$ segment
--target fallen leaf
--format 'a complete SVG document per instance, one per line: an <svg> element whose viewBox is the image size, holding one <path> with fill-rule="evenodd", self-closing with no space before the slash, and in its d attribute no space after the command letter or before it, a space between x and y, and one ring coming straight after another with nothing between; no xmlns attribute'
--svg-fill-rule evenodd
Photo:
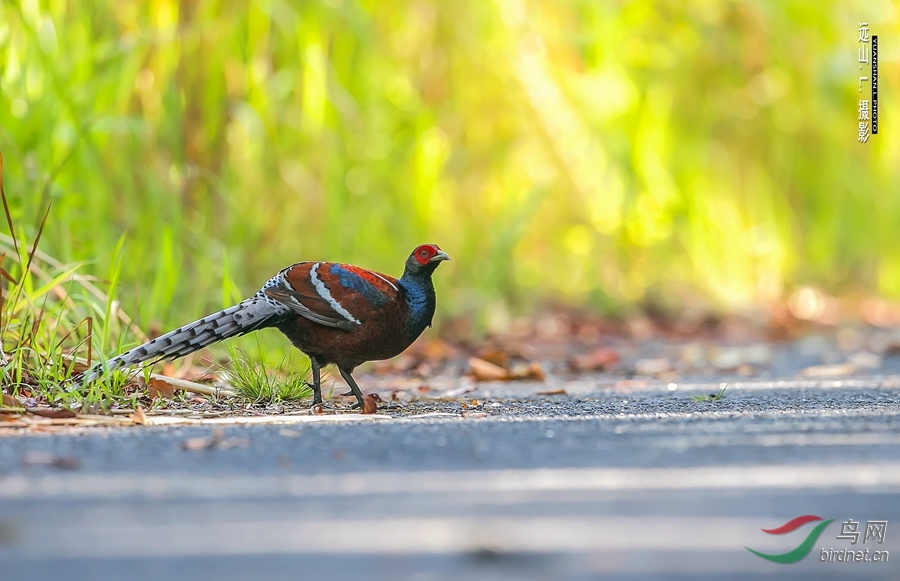
<svg viewBox="0 0 900 581"><path fill-rule="evenodd" d="M495 365L502 368L508 368L510 357L506 351L496 347L487 347L480 350L475 354L477 358Z"/></svg>
<svg viewBox="0 0 900 581"><path fill-rule="evenodd" d="M363 399L363 404L361 412L363 414L376 414L378 407L376 398L374 394L366 394Z"/></svg>
<svg viewBox="0 0 900 581"><path fill-rule="evenodd" d="M850 375L856 372L857 366L847 363L833 365L818 365L805 368L802 372L802 376L815 378L826 377L834 377Z"/></svg>
<svg viewBox="0 0 900 581"><path fill-rule="evenodd" d="M7 394L2 394L2 407L21 408L22 405L19 400L12 396Z"/></svg>
<svg viewBox="0 0 900 581"><path fill-rule="evenodd" d="M142 407L138 406L128 417L137 425L148 425L147 417Z"/></svg>
<svg viewBox="0 0 900 581"><path fill-rule="evenodd" d="M21 420L21 416L14 416L10 415L0 414L0 427L7 428L25 428L33 426L31 423Z"/></svg>
<svg viewBox="0 0 900 581"><path fill-rule="evenodd" d="M77 470L82 463L78 457L67 455L60 455L42 451L28 451L23 454L20 460L20 465L25 466L47 466L59 469L70 470Z"/></svg>
<svg viewBox="0 0 900 581"><path fill-rule="evenodd" d="M148 383L148 388L149 394L152 399L156 399L160 397L173 398L175 394L175 386L172 384L162 379L153 376Z"/></svg>
<svg viewBox="0 0 900 581"><path fill-rule="evenodd" d="M506 369L479 358L472 357L468 360L470 371L477 381L494 381L503 380L508 377L508 373Z"/></svg>
<svg viewBox="0 0 900 581"><path fill-rule="evenodd" d="M196 451L208 449L215 447L221 442L224 432L221 428L215 429L209 437L191 438L184 440L182 444L182 449L190 451Z"/></svg>
<svg viewBox="0 0 900 581"><path fill-rule="evenodd" d="M426 359L433 361L442 361L450 358L456 353L456 349L444 340L438 339L431 339L424 342L421 349L422 356Z"/></svg>
<svg viewBox="0 0 900 581"><path fill-rule="evenodd" d="M75 418L77 414L74 411L66 409L42 408L27 408L28 413L41 417L61 419Z"/></svg>
<svg viewBox="0 0 900 581"><path fill-rule="evenodd" d="M245 438L224 438L224 430L220 428L214 430L210 437L206 438L192 438L185 440L182 445L183 450L197 451L215 448L222 450L227 450L233 448L243 448L249 446L249 440Z"/></svg>
<svg viewBox="0 0 900 581"><path fill-rule="evenodd" d="M580 356L575 356L569 359L569 365L575 371L585 372L586 371L601 371L610 369L618 365L620 358L619 354L615 350L607 348L599 348L589 354Z"/></svg>
<svg viewBox="0 0 900 581"><path fill-rule="evenodd" d="M567 393L565 389L555 389L554 390L540 391L536 393L539 395L567 395Z"/></svg>
<svg viewBox="0 0 900 581"><path fill-rule="evenodd" d="M531 362L528 367L528 377L539 381L543 381L546 379L546 375L541 365L537 362Z"/></svg>

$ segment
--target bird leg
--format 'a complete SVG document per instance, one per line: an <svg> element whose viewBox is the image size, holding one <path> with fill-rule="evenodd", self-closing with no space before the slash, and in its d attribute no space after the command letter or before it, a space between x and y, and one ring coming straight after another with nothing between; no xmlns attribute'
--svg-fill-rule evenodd
<svg viewBox="0 0 900 581"><path fill-rule="evenodd" d="M354 395L358 402L350 407L352 408L362 408L364 401L364 395L351 375L349 371L339 367L339 372L350 387L350 393L344 395Z"/></svg>
<svg viewBox="0 0 900 581"><path fill-rule="evenodd" d="M312 387L314 394L313 404L314 406L322 403L321 380L321 367L315 358L310 358L313 378L313 384L309 387Z"/></svg>

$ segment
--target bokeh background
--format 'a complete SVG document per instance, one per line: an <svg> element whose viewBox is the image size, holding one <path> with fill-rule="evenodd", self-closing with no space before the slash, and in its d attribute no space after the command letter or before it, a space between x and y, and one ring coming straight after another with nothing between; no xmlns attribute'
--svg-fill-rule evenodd
<svg viewBox="0 0 900 581"><path fill-rule="evenodd" d="M6 190L18 229L33 239L48 203L53 205L40 248L101 278L118 269L120 304L143 324L174 325L245 297L282 266L305 259L347 261L399 276L404 259L418 242L438 242L455 260L437 273L440 319L471 317L481 329L503 331L514 316L551 304L578 305L614 315L641 308L727 312L766 307L807 288L828 294L900 298L900 26L897 3L885 0L818 2L799 1L413 0L233 1L229 0L71 1L8 0L0 3L0 151L4 153ZM881 134L857 143L858 21L880 37Z"/></svg>

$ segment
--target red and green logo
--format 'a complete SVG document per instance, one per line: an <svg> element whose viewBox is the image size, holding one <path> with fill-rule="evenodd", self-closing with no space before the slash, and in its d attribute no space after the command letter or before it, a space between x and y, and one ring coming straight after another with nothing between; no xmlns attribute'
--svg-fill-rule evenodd
<svg viewBox="0 0 900 581"><path fill-rule="evenodd" d="M816 515L805 515L796 517L778 528L770 529L761 529L764 533L780 535L791 532L810 522L822 521L812 529L803 541L794 549L782 554L768 554L762 553L745 546L748 551L762 558L776 563L789 564L798 562L809 554L818 538L824 530L834 519L824 520Z"/></svg>

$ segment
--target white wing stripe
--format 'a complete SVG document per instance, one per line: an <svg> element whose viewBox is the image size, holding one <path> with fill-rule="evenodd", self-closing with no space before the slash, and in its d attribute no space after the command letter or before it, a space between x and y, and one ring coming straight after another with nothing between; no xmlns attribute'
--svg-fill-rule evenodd
<svg viewBox="0 0 900 581"><path fill-rule="evenodd" d="M391 282L382 276L375 272L371 272L373 274L385 282L392 287L395 291L399 292L399 289Z"/></svg>
<svg viewBox="0 0 900 581"><path fill-rule="evenodd" d="M361 323L355 318L335 300L326 286L318 277L317 271L321 263L315 263L310 270L310 279L318 294L328 302L335 311L349 321L358 324Z"/></svg>

